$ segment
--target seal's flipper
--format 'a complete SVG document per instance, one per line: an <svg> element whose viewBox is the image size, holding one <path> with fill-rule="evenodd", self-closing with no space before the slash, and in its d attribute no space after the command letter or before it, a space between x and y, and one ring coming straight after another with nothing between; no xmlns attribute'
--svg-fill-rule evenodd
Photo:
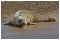
<svg viewBox="0 0 60 40"><path fill-rule="evenodd" d="M27 23L30 25L37 25L37 23L29 22L31 23Z"/></svg>
<svg viewBox="0 0 60 40"><path fill-rule="evenodd" d="M49 18L49 21L52 22L56 22L56 20L52 18Z"/></svg>
<svg viewBox="0 0 60 40"><path fill-rule="evenodd" d="M2 24L6 25L10 25L12 23L8 22L6 22Z"/></svg>

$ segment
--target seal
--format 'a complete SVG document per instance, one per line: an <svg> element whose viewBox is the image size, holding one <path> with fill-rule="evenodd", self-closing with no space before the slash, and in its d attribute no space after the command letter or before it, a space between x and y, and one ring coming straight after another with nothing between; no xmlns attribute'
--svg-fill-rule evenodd
<svg viewBox="0 0 60 40"><path fill-rule="evenodd" d="M52 22L57 21L55 19L47 17L44 16L34 12L26 10L20 10L18 11L17 11L9 22L5 22L4 24L6 25L7 24L20 25L33 24L33 25L38 23L35 22Z"/></svg>

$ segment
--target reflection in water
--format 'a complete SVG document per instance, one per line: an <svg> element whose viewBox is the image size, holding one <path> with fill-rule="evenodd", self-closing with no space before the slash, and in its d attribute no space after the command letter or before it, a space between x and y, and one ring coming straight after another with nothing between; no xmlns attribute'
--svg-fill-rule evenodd
<svg viewBox="0 0 60 40"><path fill-rule="evenodd" d="M14 39L19 38L26 38L24 39L29 38L33 38L33 39L37 38L41 39L40 38L44 39L45 38L54 38L52 39L57 38L59 38L59 24L55 22L40 22L36 25L26 25L22 27L18 26L9 25L5 25L1 24L1 37L2 39L7 38L8 39L9 38L13 39L16 38Z"/></svg>

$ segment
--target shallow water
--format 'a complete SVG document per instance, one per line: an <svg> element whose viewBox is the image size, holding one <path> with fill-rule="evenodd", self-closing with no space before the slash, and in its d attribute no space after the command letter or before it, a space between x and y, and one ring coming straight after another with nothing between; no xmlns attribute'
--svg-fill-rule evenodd
<svg viewBox="0 0 60 40"><path fill-rule="evenodd" d="M3 22L1 25L1 38L4 39L58 39L59 37L59 23L57 22L40 22L36 25L26 25L22 27L10 25L3 25Z"/></svg>

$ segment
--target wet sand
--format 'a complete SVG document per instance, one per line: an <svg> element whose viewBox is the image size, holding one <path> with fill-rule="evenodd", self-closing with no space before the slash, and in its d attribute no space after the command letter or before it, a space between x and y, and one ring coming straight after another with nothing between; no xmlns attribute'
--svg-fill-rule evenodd
<svg viewBox="0 0 60 40"><path fill-rule="evenodd" d="M14 26L9 25L11 26L8 25L3 25L2 23L1 27L2 25L1 30L1 38L4 39L58 39L59 37L59 23L57 22L39 22L38 25L26 25L22 27Z"/></svg>

